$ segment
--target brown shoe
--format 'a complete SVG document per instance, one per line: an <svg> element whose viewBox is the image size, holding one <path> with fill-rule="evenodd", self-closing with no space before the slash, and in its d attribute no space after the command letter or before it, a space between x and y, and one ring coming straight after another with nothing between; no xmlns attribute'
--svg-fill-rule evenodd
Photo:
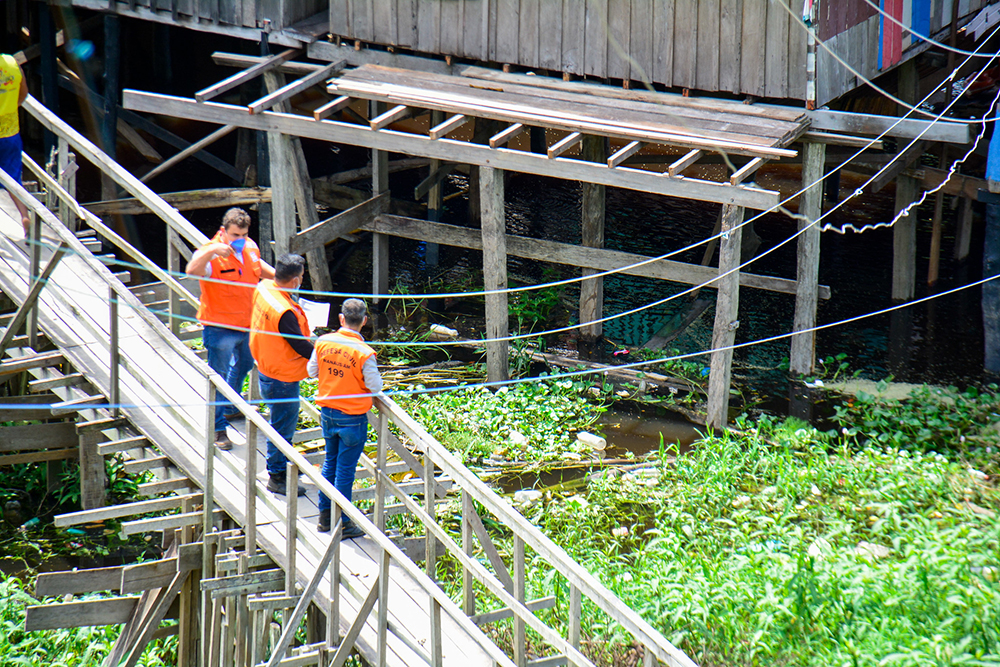
<svg viewBox="0 0 1000 667"><path fill-rule="evenodd" d="M233 444L228 435L226 430L220 430L215 432L215 444L220 451L228 451L232 449Z"/></svg>

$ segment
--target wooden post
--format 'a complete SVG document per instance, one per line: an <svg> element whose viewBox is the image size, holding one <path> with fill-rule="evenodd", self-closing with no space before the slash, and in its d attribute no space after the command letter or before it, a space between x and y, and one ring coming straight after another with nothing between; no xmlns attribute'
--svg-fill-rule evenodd
<svg viewBox="0 0 1000 667"><path fill-rule="evenodd" d="M183 242L176 231L168 227L167 232L167 270L173 276L180 279L182 269L180 253L177 245ZM169 289L168 303L169 323L169 328L175 336L179 335L181 328L180 312L182 300L175 290Z"/></svg>
<svg viewBox="0 0 1000 667"><path fill-rule="evenodd" d="M916 231L917 213L914 209L910 214L897 220L893 226L894 239L892 298L898 300L908 300L913 298L915 291ZM897 71L899 96L904 102L912 103L916 102L919 82L915 58L900 65ZM911 176L899 175L896 182L895 212L896 214L916 199L917 183ZM901 116L908 110L900 104L898 112Z"/></svg>
<svg viewBox="0 0 1000 667"><path fill-rule="evenodd" d="M278 132L267 132L267 139L270 167L272 202L273 251L275 258L289 251L289 240L296 232L295 203L295 180L292 175L292 165L295 164L292 152L290 137ZM264 75L267 90L275 90L281 86L275 73L269 72Z"/></svg>
<svg viewBox="0 0 1000 667"><path fill-rule="evenodd" d="M256 542L257 525L256 518L257 454L257 428L251 419L246 419L246 455L245 524L244 533L246 540L244 549L245 553L252 556L256 554L257 547ZM250 373L249 382L249 400L252 406L260 398L258 381L259 377L258 369L255 364Z"/></svg>
<svg viewBox="0 0 1000 667"><path fill-rule="evenodd" d="M206 374L205 379L207 384L205 426L205 474L203 486L203 504L204 512L202 526L203 551L202 556L202 576L209 579L212 575L214 549L210 545L214 502L214 464L215 446L214 441L215 429L216 391L210 377ZM210 591L203 590L201 602L201 667L207 667L211 664L212 626L214 621L212 600Z"/></svg>
<svg viewBox="0 0 1000 667"><path fill-rule="evenodd" d="M713 428L724 429L727 423L733 349L719 349L731 346L735 340L735 332L738 327L739 275L737 268L741 260L743 207L725 204L723 212L719 267L720 276L725 274L718 282L718 293L713 334L707 413L706 425Z"/></svg>
<svg viewBox="0 0 1000 667"><path fill-rule="evenodd" d="M425 510L433 521L436 515L436 500L434 471L435 467L430 455L430 449L425 447L423 461L424 481ZM436 566L437 540L430 530L425 530L425 570L428 577L436 581Z"/></svg>
<svg viewBox="0 0 1000 667"><path fill-rule="evenodd" d="M386 491L385 476L386 459L387 453L388 421L386 413L380 409L377 420L377 440L375 494L374 521L378 529L384 532L385 528L385 495Z"/></svg>
<svg viewBox="0 0 1000 667"><path fill-rule="evenodd" d="M120 360L119 335L118 295L113 284L109 286L109 342L110 350L109 373L109 401L112 405L111 412L113 418L119 418L121 411L119 406L120 400L119 366Z"/></svg>
<svg viewBox="0 0 1000 667"><path fill-rule="evenodd" d="M798 238L796 303L793 330L800 333L791 338L790 371L794 374L807 375L813 372L815 360L815 331L806 331L815 327L818 298L818 269L820 257L820 225L814 222L821 216L823 189L819 180L823 174L825 155L825 144L806 142L803 147L802 187L810 187L800 197L799 214L807 219L798 221L798 227L801 232Z"/></svg>
<svg viewBox="0 0 1000 667"><path fill-rule="evenodd" d="M40 217L31 213L30 235L31 249L30 274L32 281L37 278L41 269L41 254L42 222ZM29 347L37 352L38 342L38 307L34 304L28 313L26 324Z"/></svg>
<svg viewBox="0 0 1000 667"><path fill-rule="evenodd" d="M943 193L939 190L935 195L935 203L932 224L932 233L927 281L928 286L934 286L937 282L939 277L940 255L942 232L943 200Z"/></svg>
<svg viewBox="0 0 1000 667"><path fill-rule="evenodd" d="M104 436L99 432L87 432L79 434L79 458L81 505L82 509L87 510L106 506L106 474L103 456L98 453L98 443L104 441Z"/></svg>
<svg viewBox="0 0 1000 667"><path fill-rule="evenodd" d="M522 537L515 532L514 539L513 568L514 572L512 593L516 600L522 604L525 604L525 586L526 578L525 555L525 545ZM527 662L525 622L520 615L515 614L513 625L514 660L517 667L527 667Z"/></svg>
<svg viewBox="0 0 1000 667"><path fill-rule="evenodd" d="M372 289L373 295L387 294L389 290L389 236L382 234L373 234L373 268ZM375 196L389 191L389 185L388 152L372 149L372 192ZM374 118L384 110L385 104L372 101L369 104L369 118ZM372 303L379 303L380 299L375 295Z"/></svg>
<svg viewBox="0 0 1000 667"><path fill-rule="evenodd" d="M258 208L259 229L261 258L273 265L274 256L271 244L274 238L272 207L271 202L262 202ZM271 187L270 161L268 133L264 132L257 132L256 136L257 162L257 186L262 187ZM266 57L270 54L266 32L262 32L260 43L260 55ZM260 96L266 95L268 91L263 77L260 82Z"/></svg>
<svg viewBox="0 0 1000 667"><path fill-rule="evenodd" d="M480 167L480 175L484 281L485 290L502 290L507 288L507 262L504 199L504 171L489 167ZM493 339L505 338L509 335L508 320L508 297L506 292L486 295L486 336L491 342L486 342L488 382L506 381L509 376L509 343L505 340L498 341Z"/></svg>
<svg viewBox="0 0 1000 667"><path fill-rule="evenodd" d="M427 219L432 222L440 222L443 205L443 188L439 180L428 192ZM439 247L438 243L427 242L425 258L427 266L436 267L439 262ZM432 111L430 125L434 127L444 121L444 113L440 111ZM431 160L429 173L434 175L441 165L441 160Z"/></svg>
<svg viewBox="0 0 1000 667"><path fill-rule="evenodd" d="M65 138L60 136L57 140L57 154L55 179L72 197L76 197L76 178L75 174L77 167L75 160L75 155L71 152L69 143ZM59 197L57 210L59 218L70 231L76 232L79 226L79 220L70 208L69 203Z"/></svg>
<svg viewBox="0 0 1000 667"><path fill-rule="evenodd" d="M463 488L462 493L462 523L462 542L463 552L471 558L474 552L473 537L473 530L470 516L475 511L471 495ZM471 570L463 565L462 586L463 593L462 600L463 612L468 616L475 616L476 610L474 580Z"/></svg>
<svg viewBox="0 0 1000 667"><path fill-rule="evenodd" d="M604 248L605 209L605 186L589 183L582 183L582 246ZM580 324L603 318L603 277L580 282ZM584 160L595 162L602 162L607 158L608 142L606 137L586 136L583 141L582 151ZM581 326L579 337L584 348L590 348L591 352L597 352L600 347L598 343L603 334L603 323ZM596 271L589 269L582 269L582 275L593 275Z"/></svg>
<svg viewBox="0 0 1000 667"><path fill-rule="evenodd" d="M911 300L915 293L916 230L917 212L915 208L907 215L898 219L893 226L893 267L892 298L896 300ZM917 187L916 179L902 174L896 180L895 210L897 214L916 199Z"/></svg>
<svg viewBox="0 0 1000 667"><path fill-rule="evenodd" d="M982 285L982 307L984 331L984 368L988 374L994 377L1000 375L1000 280L990 280ZM988 203L986 207L986 224L983 255L983 276L987 278L1000 274L1000 204Z"/></svg>
<svg viewBox="0 0 1000 667"><path fill-rule="evenodd" d="M954 251L954 258L959 261L965 260L969 254L971 242L972 223L973 219L972 200L964 197L961 200L961 208L956 236Z"/></svg>
<svg viewBox="0 0 1000 667"><path fill-rule="evenodd" d="M294 191L301 229L306 229L318 223L319 219L316 208L312 184L300 137L292 137L291 142L291 151L296 168L292 171L295 184ZM326 254L326 248L322 246L305 253L312 289L316 291L329 292L333 290L333 286Z"/></svg>

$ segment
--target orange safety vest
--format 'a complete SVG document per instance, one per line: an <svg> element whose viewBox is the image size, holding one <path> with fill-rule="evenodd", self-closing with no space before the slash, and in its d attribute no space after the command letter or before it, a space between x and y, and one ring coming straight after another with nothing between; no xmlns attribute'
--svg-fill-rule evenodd
<svg viewBox="0 0 1000 667"><path fill-rule="evenodd" d="M12 55L0 54L0 139L13 136L19 133L18 102L23 75Z"/></svg>
<svg viewBox="0 0 1000 667"><path fill-rule="evenodd" d="M352 395L370 393L365 383L362 368L367 359L375 354L374 350L366 344L360 334L342 326L337 332L323 335L316 342L315 352L318 368L318 386L316 403L321 406L333 408L350 415L361 415L369 411L374 403L371 396L360 397Z"/></svg>
<svg viewBox="0 0 1000 667"><path fill-rule="evenodd" d="M289 294L277 286L273 280L264 280L259 283L253 293L249 343L252 354L257 363L260 373L270 378L284 382L297 382L307 377L307 360L294 350L279 332L278 324L283 315L290 310L295 313L301 333L305 338L310 335L307 318L301 306L294 302Z"/></svg>
<svg viewBox="0 0 1000 667"><path fill-rule="evenodd" d="M197 317L203 324L241 329L249 328L253 293L261 275L260 256L259 249L252 239L247 238L242 254L242 262L233 254L224 258L217 257L211 260L212 273L210 279L226 281L222 283L200 280L201 296ZM221 243L221 229L209 243Z"/></svg>

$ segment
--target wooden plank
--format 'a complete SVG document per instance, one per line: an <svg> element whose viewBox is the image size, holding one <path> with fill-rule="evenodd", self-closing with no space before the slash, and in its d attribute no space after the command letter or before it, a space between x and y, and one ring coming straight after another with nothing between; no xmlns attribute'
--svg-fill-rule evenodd
<svg viewBox="0 0 1000 667"><path fill-rule="evenodd" d="M312 249L320 247L332 241L361 227L364 222L386 211L389 203L389 192L384 192L360 204L338 214L300 232L291 238L289 242L289 251L300 254Z"/></svg>
<svg viewBox="0 0 1000 667"><path fill-rule="evenodd" d="M797 242L797 278L798 286L793 326L793 331L802 332L792 337L790 355L790 372L802 375L810 374L814 371L816 331L810 331L815 327L818 301L817 291L820 256L820 225L815 222L822 215L822 186L820 182L824 170L825 146L821 144L806 144L804 148L802 175L803 188L808 188L800 197L799 213L807 219L797 221L801 233Z"/></svg>
<svg viewBox="0 0 1000 667"><path fill-rule="evenodd" d="M199 102L205 102L244 83L252 80L296 57L302 52L298 49L288 49L279 54L271 57L263 61L195 93L195 99Z"/></svg>
<svg viewBox="0 0 1000 667"><path fill-rule="evenodd" d="M777 0L767 4L766 30L764 69L765 82L764 89L764 96L775 98L783 98L787 96L788 60L788 47L789 15L785 8L777 4L786 0Z"/></svg>
<svg viewBox="0 0 1000 667"><path fill-rule="evenodd" d="M585 0L585 40L584 73L602 78L607 76L608 42L607 38L608 30L608 0Z"/></svg>
<svg viewBox="0 0 1000 667"><path fill-rule="evenodd" d="M731 366L738 314L740 273L739 269L742 243L742 224L744 212L740 207L728 206L723 209L719 265L718 272L720 276L713 334L708 401L706 424L714 428L724 429L728 422L728 412L730 392Z"/></svg>
<svg viewBox="0 0 1000 667"><path fill-rule="evenodd" d="M50 410L53 416L59 416L76 413L84 410L91 409L95 406L107 406L108 400L105 396L83 396L67 400L54 403L50 406Z"/></svg>
<svg viewBox="0 0 1000 667"><path fill-rule="evenodd" d="M652 79L669 87L674 85L673 68L674 60L673 56L674 50L675 0L653 0L653 62Z"/></svg>
<svg viewBox="0 0 1000 667"><path fill-rule="evenodd" d="M98 444L98 453L103 456L115 453L143 447L150 444L148 440L145 436L132 436Z"/></svg>
<svg viewBox="0 0 1000 667"><path fill-rule="evenodd" d="M271 202L271 188L212 188L210 189L165 193L159 196L178 211L197 210L235 206L243 206ZM95 215L102 216L114 214L125 215L139 215L152 213L149 207L136 198L123 198L115 200L87 203L82 206Z"/></svg>
<svg viewBox="0 0 1000 667"><path fill-rule="evenodd" d="M167 587L179 571L179 562L177 557L168 558L126 566L122 570L120 590L123 594L140 592L152 589Z"/></svg>
<svg viewBox="0 0 1000 667"><path fill-rule="evenodd" d="M719 65L718 86L719 90L737 93L741 92L742 32L743 7L744 3L740 0L721 0L720 4L719 33Z"/></svg>
<svg viewBox="0 0 1000 667"><path fill-rule="evenodd" d="M504 146L522 133L528 129L522 123L515 123L498 133L489 138L489 144L491 148L496 148Z"/></svg>
<svg viewBox="0 0 1000 667"><path fill-rule="evenodd" d="M605 249L591 248L507 234L506 239L507 255L603 271L609 271L624 267L621 273L697 285L708 283L718 276L717 270L711 267L662 260L637 266L640 262L648 262L649 257ZM454 246L482 250L482 242L476 230L446 224L382 214L364 228L368 231ZM788 294L795 294L795 281L786 279L740 272L740 285ZM820 285L820 298L830 298L829 287ZM705 287L714 288L714 283Z"/></svg>
<svg viewBox="0 0 1000 667"><path fill-rule="evenodd" d="M688 88L697 88L697 59L703 55L698 52L698 0L675 0L675 17L673 37L673 85Z"/></svg>
<svg viewBox="0 0 1000 667"><path fill-rule="evenodd" d="M563 19L565 4L562 0L540 0L538 8L538 27L539 40L538 67L558 71L562 71L563 37Z"/></svg>
<svg viewBox="0 0 1000 667"><path fill-rule="evenodd" d="M340 96L314 110L313 116L316 121L321 120L341 111L350 105L352 99L347 96Z"/></svg>
<svg viewBox="0 0 1000 667"><path fill-rule="evenodd" d="M761 28L766 25L769 0L743 0L741 55L740 69L741 73L741 91L754 96L763 96L765 92L765 77L766 45L765 30Z"/></svg>
<svg viewBox="0 0 1000 667"><path fill-rule="evenodd" d="M763 211L779 202L777 193L750 187L735 187L694 179L684 179L683 183L649 172L621 167L612 170L602 165L573 160L550 160L545 156L516 151L493 150L487 147L450 142L435 142L430 139L404 133L373 133L369 128L329 121L318 122L292 116L266 115L255 117L241 112L238 107L213 103L199 104L179 98L125 90L126 105L137 110L148 106L160 113L175 114L193 119L227 122L231 119L245 127L261 130L276 124L289 134L323 140L421 155L441 160L494 166L509 170L580 181L590 182L690 199L723 203L733 202Z"/></svg>
<svg viewBox="0 0 1000 667"><path fill-rule="evenodd" d="M128 474L134 474L148 470L160 468L167 468L170 463L169 457L163 456L155 456L147 458L125 462L122 467L123 471Z"/></svg>
<svg viewBox="0 0 1000 667"><path fill-rule="evenodd" d="M518 57L516 62L520 65L528 67L539 67L539 41L540 37L539 14L539 0L519 0L519 7L518 18L519 22L517 43L518 47Z"/></svg>
<svg viewBox="0 0 1000 667"><path fill-rule="evenodd" d="M851 134L884 135L900 138L920 138L925 141L933 141L962 144L967 144L970 140L970 126L965 123L950 122L946 120L928 121L913 119L901 119L897 117L820 109L806 112L811 122L811 129Z"/></svg>
<svg viewBox="0 0 1000 667"><path fill-rule="evenodd" d="M484 278L485 290L501 290L507 287L507 259L504 206L504 172L488 167L480 167L480 184ZM487 373L489 381L503 381L508 379L509 354L507 341L501 339L508 335L508 298L506 292L486 294L486 327L487 339L493 342L486 342L487 358Z"/></svg>
<svg viewBox="0 0 1000 667"><path fill-rule="evenodd" d="M280 568L251 573L224 577L204 579L201 582L201 590L215 594L228 596L283 589L285 582L285 574Z"/></svg>
<svg viewBox="0 0 1000 667"><path fill-rule="evenodd" d="M439 53L450 55L459 55L461 51L461 37L462 25L461 12L463 8L462 0L449 0L451 1L438 3L440 7L440 40Z"/></svg>
<svg viewBox="0 0 1000 667"><path fill-rule="evenodd" d="M699 160L704 154L702 150L692 150L680 159L672 163L668 168L668 175L671 177L677 177L686 169Z"/></svg>
<svg viewBox="0 0 1000 667"><path fill-rule="evenodd" d="M627 80L631 78L630 73L631 68L629 60L629 55L631 47L631 0L608 0L607 19L608 24L605 33L607 41L607 77L612 78L619 78Z"/></svg>
<svg viewBox="0 0 1000 667"><path fill-rule="evenodd" d="M635 141L637 142L631 142L611 155L607 160L608 168L614 168L621 164L630 157L644 148L644 143Z"/></svg>
<svg viewBox="0 0 1000 667"><path fill-rule="evenodd" d="M30 632L42 630L121 624L127 622L132 615L139 600L138 596L123 597L72 602L60 604L32 605L26 608L25 631Z"/></svg>
<svg viewBox="0 0 1000 667"><path fill-rule="evenodd" d="M28 382L28 390L33 393L49 391L54 388L61 387L77 386L86 382L85 376L79 373L69 373L56 377L32 380ZM2 442L0 442L0 450L2 450Z"/></svg>
<svg viewBox="0 0 1000 667"><path fill-rule="evenodd" d="M119 505L56 515L53 522L56 527L63 528L88 523L139 515L147 513L165 511L179 508L187 501L198 503L201 499L201 493L197 493L181 496L174 496L150 500L140 501Z"/></svg>
<svg viewBox="0 0 1000 667"><path fill-rule="evenodd" d="M63 449L43 450L16 454L0 455L0 467L26 463L32 463L73 459L78 457L78 449L74 448Z"/></svg>
<svg viewBox="0 0 1000 667"><path fill-rule="evenodd" d="M794 17L789 16L789 25L787 50L788 54L787 87L786 95L790 98L804 100L806 99L807 57L807 32ZM857 60L859 68L861 64L860 56ZM817 50L822 49L818 45Z"/></svg>
<svg viewBox="0 0 1000 667"><path fill-rule="evenodd" d="M439 139L470 121L473 118L460 114L454 114L441 123L433 127L429 131L429 135L430 139L435 140Z"/></svg>
<svg viewBox="0 0 1000 667"><path fill-rule="evenodd" d="M491 612L483 613L470 617L472 621L478 625L483 625L496 622L513 616L513 612L509 608L505 608ZM533 611L537 611L554 608L556 605L556 600L554 596L549 596L526 602L524 606ZM566 656L563 656L564 661Z"/></svg>
<svg viewBox="0 0 1000 667"><path fill-rule="evenodd" d="M414 46L416 50L429 53L440 53L440 2L417 2L417 40Z"/></svg>
<svg viewBox="0 0 1000 667"><path fill-rule="evenodd" d="M630 44L629 48L630 58L630 65L629 79L642 81L644 85L651 87L654 63L653 56L654 34L653 15L653 6L654 0L632 0L631 4L630 27Z"/></svg>
<svg viewBox="0 0 1000 667"><path fill-rule="evenodd" d="M518 58L518 52L520 21L520 0L495 0L497 6L496 21L496 37L490 48L495 51L492 59L501 63L516 63Z"/></svg>
<svg viewBox="0 0 1000 667"><path fill-rule="evenodd" d="M283 86L247 106L250 114L258 114L265 110L270 109L331 77L343 68L346 62L342 60L330 64L310 74Z"/></svg>
<svg viewBox="0 0 1000 667"><path fill-rule="evenodd" d="M0 376L12 374L38 368L46 368L60 365L66 362L65 358L60 351L55 351L38 354L33 354L17 359L0 362Z"/></svg>
<svg viewBox="0 0 1000 667"><path fill-rule="evenodd" d="M396 18L395 13L394 0L372 0L373 30L373 38L375 42L387 45L397 45L397 41Z"/></svg>
<svg viewBox="0 0 1000 667"><path fill-rule="evenodd" d="M40 573L36 579L35 590L35 597L62 596L101 591L118 591L120 587L122 566L116 567L95 568L47 573Z"/></svg>
<svg viewBox="0 0 1000 667"><path fill-rule="evenodd" d="M375 117L370 120L370 127L374 130L379 130L389 126L393 123L413 115L414 110L404 105L397 105L391 109Z"/></svg>
<svg viewBox="0 0 1000 667"><path fill-rule="evenodd" d="M870 194L878 192L920 158L927 148L926 142L916 141L902 151L893 162L882 169L865 188L865 192Z"/></svg>
<svg viewBox="0 0 1000 667"><path fill-rule="evenodd" d="M151 518L142 519L121 523L121 534L124 538L129 535L147 532L155 532L197 525L201 523L204 513L200 511L196 511ZM216 509L213 514L218 517L224 516L224 511Z"/></svg>
<svg viewBox="0 0 1000 667"><path fill-rule="evenodd" d="M752 177L753 175L765 162L762 158L755 158L733 173L729 181L731 185L738 185L747 179Z"/></svg>
<svg viewBox="0 0 1000 667"><path fill-rule="evenodd" d="M562 25L561 58L561 66L557 68L564 72L577 75L583 74L585 61L585 31L586 7L585 2L563 1L562 6L563 10Z"/></svg>
<svg viewBox="0 0 1000 667"><path fill-rule="evenodd" d="M575 148L582 142L583 136L581 132L571 132L551 146L547 150L547 154L550 159L558 157L566 152Z"/></svg>
<svg viewBox="0 0 1000 667"><path fill-rule="evenodd" d="M77 438L75 428L72 423L53 423L49 424L14 425L0 427L0 453L34 450L64 447L77 444Z"/></svg>
<svg viewBox="0 0 1000 667"><path fill-rule="evenodd" d="M701 90L714 91L719 90L720 52L722 47L720 40L720 15L721 11L720 0L697 0L697 52L691 56L696 58L695 68L696 72L696 87ZM722 62L721 67L729 67L730 63Z"/></svg>

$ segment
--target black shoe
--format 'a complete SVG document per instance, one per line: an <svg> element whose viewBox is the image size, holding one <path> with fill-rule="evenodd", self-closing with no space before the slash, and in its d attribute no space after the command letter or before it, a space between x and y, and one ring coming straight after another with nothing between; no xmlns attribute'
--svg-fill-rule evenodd
<svg viewBox="0 0 1000 667"><path fill-rule="evenodd" d="M284 476L279 476L269 475L269 479L266 488L277 495L287 495L287 482ZM306 489L299 484L297 494L299 497L306 496Z"/></svg>
<svg viewBox="0 0 1000 667"><path fill-rule="evenodd" d="M242 413L237 411L237 412L225 414L224 417L228 423L232 424L232 423L241 421L245 421L245 415Z"/></svg>
<svg viewBox="0 0 1000 667"><path fill-rule="evenodd" d="M224 429L215 432L215 444L219 450L227 451L232 450L233 444L228 436L227 431Z"/></svg>
<svg viewBox="0 0 1000 667"><path fill-rule="evenodd" d="M344 522L342 525L342 540L359 538L366 536L365 532L353 522Z"/></svg>
<svg viewBox="0 0 1000 667"><path fill-rule="evenodd" d="M318 533L326 533L330 532L331 512L330 510L320 511L317 526Z"/></svg>

